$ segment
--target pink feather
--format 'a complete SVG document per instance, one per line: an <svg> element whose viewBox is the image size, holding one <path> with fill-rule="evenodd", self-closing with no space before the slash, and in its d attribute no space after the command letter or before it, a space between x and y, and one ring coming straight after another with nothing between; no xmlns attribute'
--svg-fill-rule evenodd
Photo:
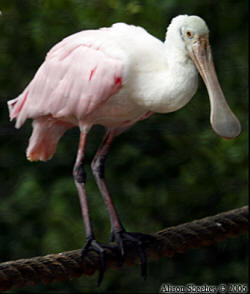
<svg viewBox="0 0 250 294"><path fill-rule="evenodd" d="M32 80L20 96L8 102L10 114L10 119L16 119L16 127L20 128L27 118L34 118L33 131L27 151L27 157L31 160L46 160L52 157L55 151L57 143L64 132L68 127L78 126L81 128L88 128L87 117L89 115L104 103L122 87L123 75L123 62L116 58L109 56L92 42L85 42L89 36L93 36L93 31L84 31L68 37L59 43L50 50L44 62L40 67Z"/></svg>

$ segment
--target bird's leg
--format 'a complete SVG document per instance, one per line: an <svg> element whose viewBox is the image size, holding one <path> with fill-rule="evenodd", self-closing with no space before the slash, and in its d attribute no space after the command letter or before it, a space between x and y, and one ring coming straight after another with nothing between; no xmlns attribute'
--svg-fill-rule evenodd
<svg viewBox="0 0 250 294"><path fill-rule="evenodd" d="M86 192L85 186L86 182L86 173L84 169L84 153L87 135L88 134L82 133L81 132L77 155L73 170L73 174L78 193L81 206L83 219L85 228L86 240L93 239L94 237L90 221Z"/></svg>
<svg viewBox="0 0 250 294"><path fill-rule="evenodd" d="M114 133L109 131L108 130L105 134L102 142L98 149L96 154L91 164L91 167L96 180L97 184L102 195L105 203L108 210L111 222L112 228L112 230L119 231L124 230L120 221L118 215L116 211L111 197L106 184L104 177L104 165L106 157L107 154L111 143L114 137Z"/></svg>
<svg viewBox="0 0 250 294"><path fill-rule="evenodd" d="M114 138L115 133L107 129L102 142L91 164L92 170L94 175L96 179L97 184L102 195L107 208L109 213L111 224L111 242L116 241L120 249L121 255L124 256L124 240L135 244L141 261L141 272L143 277L146 278L146 255L142 246L145 239L151 238L151 236L139 233L132 233L126 232L122 225L114 206L112 199L107 187L104 177L104 165L107 154L111 143Z"/></svg>
<svg viewBox="0 0 250 294"><path fill-rule="evenodd" d="M86 183L86 173L84 169L84 153L87 135L87 134L81 132L80 138L76 161L74 165L73 172L76 187L77 187L79 197L81 206L85 229L86 239L86 243L81 252L81 257L83 258L89 248L94 250L99 253L100 257L100 268L98 282L98 286L101 283L105 269L104 250L101 244L96 241L94 235L91 225L89 212L88 207L86 191L85 185Z"/></svg>

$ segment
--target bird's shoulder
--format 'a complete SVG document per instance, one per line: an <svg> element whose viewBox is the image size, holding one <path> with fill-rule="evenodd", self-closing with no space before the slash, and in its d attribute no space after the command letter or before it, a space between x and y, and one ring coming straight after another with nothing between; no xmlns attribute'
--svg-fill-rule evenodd
<svg viewBox="0 0 250 294"><path fill-rule="evenodd" d="M106 57L111 58L118 59L126 64L127 59L131 58L131 54L140 54L148 48L154 49L161 48L163 44L161 41L150 34L142 27L119 22L109 27L103 27L99 29L83 30L73 34L65 38L54 46L47 54L46 59L56 58L61 59L68 55L74 50L80 47L91 50L100 50Z"/></svg>
<svg viewBox="0 0 250 294"><path fill-rule="evenodd" d="M111 27L104 27L99 29L87 30L83 30L68 36L63 39L50 49L51 50L47 53L46 60L53 59L53 58L62 59L64 56L69 54L76 49L80 48L100 51L104 53L107 57L120 58L121 60L122 52L118 52L119 46L115 45L117 37L115 33L117 29L117 26L113 26Z"/></svg>

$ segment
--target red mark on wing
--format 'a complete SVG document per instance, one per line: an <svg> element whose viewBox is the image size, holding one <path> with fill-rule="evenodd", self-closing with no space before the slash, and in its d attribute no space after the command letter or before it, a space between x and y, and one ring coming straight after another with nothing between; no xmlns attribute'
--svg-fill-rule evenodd
<svg viewBox="0 0 250 294"><path fill-rule="evenodd" d="M97 66L93 68L90 73L89 80L89 82L92 78L97 68Z"/></svg>
<svg viewBox="0 0 250 294"><path fill-rule="evenodd" d="M122 85L122 78L120 77L115 77L114 82L116 86L121 87Z"/></svg>
<svg viewBox="0 0 250 294"><path fill-rule="evenodd" d="M25 96L21 102L21 103L15 111L12 116L12 117L16 117L21 110L24 104L27 99L28 95L28 90Z"/></svg>

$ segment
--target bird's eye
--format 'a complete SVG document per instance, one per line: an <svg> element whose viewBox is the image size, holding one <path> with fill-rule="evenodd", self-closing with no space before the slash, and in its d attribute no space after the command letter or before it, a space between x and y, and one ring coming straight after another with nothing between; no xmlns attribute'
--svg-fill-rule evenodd
<svg viewBox="0 0 250 294"><path fill-rule="evenodd" d="M192 37L193 39L193 33L189 30L186 31L186 36L191 39Z"/></svg>

